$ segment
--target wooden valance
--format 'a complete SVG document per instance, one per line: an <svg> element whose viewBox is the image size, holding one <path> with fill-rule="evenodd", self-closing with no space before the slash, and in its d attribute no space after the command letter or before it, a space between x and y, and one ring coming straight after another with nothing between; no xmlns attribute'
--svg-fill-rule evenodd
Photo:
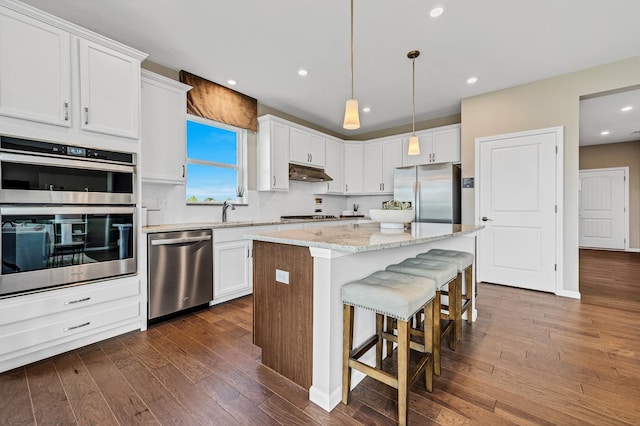
<svg viewBox="0 0 640 426"><path fill-rule="evenodd" d="M257 100L238 92L182 70L179 74L181 82L194 87L187 94L187 113L253 131L257 131Z"/></svg>

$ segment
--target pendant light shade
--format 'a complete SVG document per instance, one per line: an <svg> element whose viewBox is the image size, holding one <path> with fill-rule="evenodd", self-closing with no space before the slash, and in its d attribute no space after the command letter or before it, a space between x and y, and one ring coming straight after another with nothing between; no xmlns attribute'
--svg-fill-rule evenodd
<svg viewBox="0 0 640 426"><path fill-rule="evenodd" d="M346 101L345 113L344 117L343 128L350 130L354 130L360 128L359 111L358 100L353 98Z"/></svg>
<svg viewBox="0 0 640 426"><path fill-rule="evenodd" d="M417 136L416 135L412 135L409 140L408 153L408 155L419 155L420 153L419 140Z"/></svg>
<svg viewBox="0 0 640 426"><path fill-rule="evenodd" d="M354 130L360 128L358 101L354 97L354 76L353 53L354 49L353 36L353 0L351 0L351 55L350 59L351 73L351 98L346 101L343 128L350 130Z"/></svg>
<svg viewBox="0 0 640 426"><path fill-rule="evenodd" d="M420 54L420 52L416 50L410 51L407 55L408 58L412 59L412 135L409 140L408 150L407 154L412 156L420 154L419 140L415 133L415 60Z"/></svg>

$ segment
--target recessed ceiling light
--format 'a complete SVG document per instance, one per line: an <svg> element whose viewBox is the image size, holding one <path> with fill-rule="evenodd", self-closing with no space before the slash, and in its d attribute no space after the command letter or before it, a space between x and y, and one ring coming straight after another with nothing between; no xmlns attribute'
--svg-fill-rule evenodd
<svg viewBox="0 0 640 426"><path fill-rule="evenodd" d="M301 76L306 76L308 75L308 71L304 69L299 69L298 71L298 75Z"/></svg>
<svg viewBox="0 0 640 426"><path fill-rule="evenodd" d="M610 131L606 130L604 132L603 130L600 134L604 136L609 135L610 133Z"/></svg>
<svg viewBox="0 0 640 426"><path fill-rule="evenodd" d="M362 110L363 112L367 113L371 111L371 108L369 107L363 107Z"/></svg>
<svg viewBox="0 0 640 426"><path fill-rule="evenodd" d="M438 4L431 8L429 15L432 18L437 18L444 14L446 7L442 4Z"/></svg>
<svg viewBox="0 0 640 426"><path fill-rule="evenodd" d="M633 108L633 106L626 106L622 108L621 109L622 112L627 112L632 110Z"/></svg>
<svg viewBox="0 0 640 426"><path fill-rule="evenodd" d="M229 85L233 85L232 86L237 84L237 81L233 80L234 79L231 79L227 80L227 82Z"/></svg>
<svg viewBox="0 0 640 426"><path fill-rule="evenodd" d="M474 77L476 76L468 78L466 82L470 85L474 84L478 81L478 77Z"/></svg>

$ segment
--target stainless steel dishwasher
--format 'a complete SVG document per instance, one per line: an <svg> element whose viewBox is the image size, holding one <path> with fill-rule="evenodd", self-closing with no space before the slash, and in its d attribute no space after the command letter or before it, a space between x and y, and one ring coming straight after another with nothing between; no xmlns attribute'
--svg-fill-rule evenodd
<svg viewBox="0 0 640 426"><path fill-rule="evenodd" d="M198 230L194 231L185 231L148 234L148 279L149 285L148 294L149 302L148 307L150 321L166 315L211 302L213 295L213 263L212 230Z"/></svg>

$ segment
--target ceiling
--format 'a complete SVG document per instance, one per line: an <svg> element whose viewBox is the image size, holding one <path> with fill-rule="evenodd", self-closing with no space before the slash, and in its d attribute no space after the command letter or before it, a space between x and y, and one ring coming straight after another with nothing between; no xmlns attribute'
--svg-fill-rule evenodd
<svg viewBox="0 0 640 426"><path fill-rule="evenodd" d="M176 70L183 69L223 85L230 79L238 80L233 89L258 99L260 103L310 122L348 137L411 123L411 63L406 54L415 48L422 53L416 60L416 122L459 113L461 99L626 58L640 55L640 32L636 23L640 12L640 0L548 0L526 1L500 0L445 0L446 12L438 19L428 17L429 8L441 1L407 0L354 0L354 60L355 96L362 107L370 106L371 112L361 114L360 130L346 131L342 127L345 100L350 97L349 0L56 0L24 0L29 4L148 53L149 60ZM478 82L468 86L466 79L477 75ZM300 68L308 69L307 77L297 76Z"/></svg>
<svg viewBox="0 0 640 426"><path fill-rule="evenodd" d="M580 146L636 141L640 141L640 88L607 95L588 98L580 101L580 130L579 142ZM627 110L622 110L623 108L628 109L629 106L633 109ZM601 132L608 132L606 135Z"/></svg>

